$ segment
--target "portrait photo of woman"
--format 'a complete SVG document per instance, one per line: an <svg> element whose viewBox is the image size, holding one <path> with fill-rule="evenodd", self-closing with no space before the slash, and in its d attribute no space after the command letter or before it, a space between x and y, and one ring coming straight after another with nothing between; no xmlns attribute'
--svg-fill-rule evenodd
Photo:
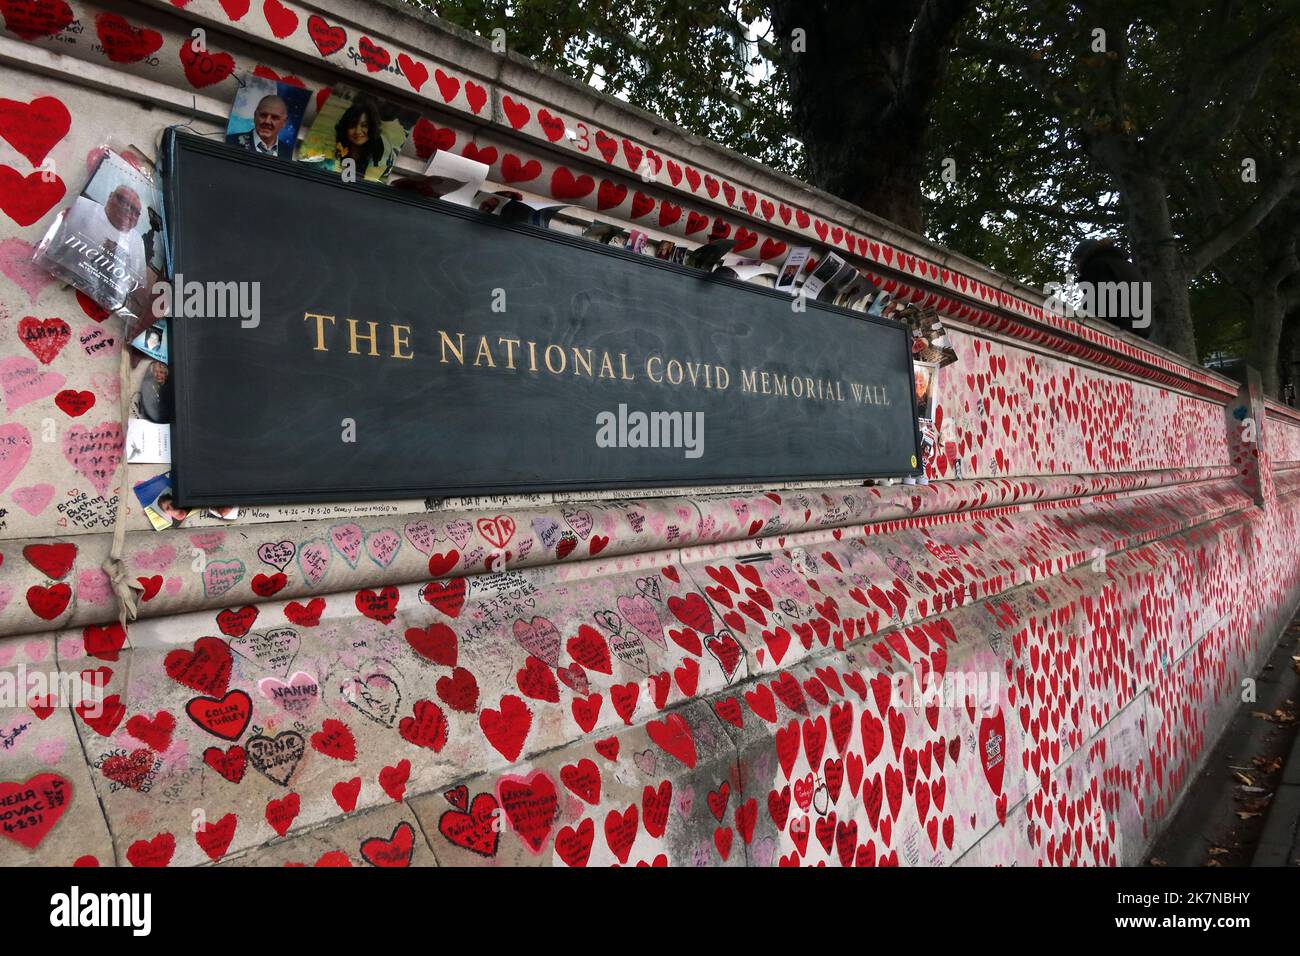
<svg viewBox="0 0 1300 956"><path fill-rule="evenodd" d="M329 97L314 120L299 151L298 159L325 170L342 173L349 171L359 181L385 182L392 171L399 153L418 115L388 102L341 85L333 88Z"/></svg>
<svg viewBox="0 0 1300 956"><path fill-rule="evenodd" d="M369 173L384 164L387 149L382 138L382 126L378 111L368 99L358 99L349 106L335 125L335 157L338 168L342 168L344 160L352 159L357 178L376 178Z"/></svg>

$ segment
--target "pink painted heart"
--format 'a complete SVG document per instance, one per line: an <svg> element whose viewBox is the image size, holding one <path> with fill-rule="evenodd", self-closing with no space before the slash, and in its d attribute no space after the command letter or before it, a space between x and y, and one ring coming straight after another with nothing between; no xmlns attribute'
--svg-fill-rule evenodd
<svg viewBox="0 0 1300 956"><path fill-rule="evenodd" d="M219 596L229 591L241 581L245 572L243 561L236 559L225 561L209 561L205 566L202 577L204 585L205 595L210 598Z"/></svg>
<svg viewBox="0 0 1300 956"><path fill-rule="evenodd" d="M657 768L658 760L658 755L653 749L648 749L643 751L634 752L632 756L634 764L647 776L653 776Z"/></svg>
<svg viewBox="0 0 1300 956"><path fill-rule="evenodd" d="M389 529L382 529L365 535L365 544L367 553L371 559L382 568L387 568L392 562L401 546L401 538L395 530Z"/></svg>
<svg viewBox="0 0 1300 956"><path fill-rule="evenodd" d="M66 749L66 741L60 738L52 738L41 741L32 749L35 756L48 766L54 766L60 761Z"/></svg>
<svg viewBox="0 0 1300 956"><path fill-rule="evenodd" d="M82 571L78 577L77 592L78 601L93 604L102 603L108 599L112 593L111 582L107 574L98 568L90 568Z"/></svg>
<svg viewBox="0 0 1300 956"><path fill-rule="evenodd" d="M64 456L74 469L89 480L101 496L108 494L122 457L123 441L122 426L117 422L104 422L91 429L77 424L70 427L63 435L62 448Z"/></svg>
<svg viewBox="0 0 1300 956"><path fill-rule="evenodd" d="M619 596L617 604L620 612L627 621L639 632L662 647L666 647L661 623L651 602L641 595L631 596Z"/></svg>
<svg viewBox="0 0 1300 956"><path fill-rule="evenodd" d="M545 618L538 616L527 622L517 619L513 625L513 632L516 642L530 653L553 668L559 666L560 635L554 624Z"/></svg>
<svg viewBox="0 0 1300 956"><path fill-rule="evenodd" d="M456 543L458 548L463 550L468 542L473 531L473 526L467 520L457 520L448 523L444 528L449 537Z"/></svg>
<svg viewBox="0 0 1300 956"><path fill-rule="evenodd" d="M287 713L302 720L314 709L320 698L320 687L317 679L304 671L296 671L286 682L274 676L261 679L258 684L259 691L264 698L271 701Z"/></svg>
<svg viewBox="0 0 1300 956"><path fill-rule="evenodd" d="M427 556L432 554L437 538L434 526L428 520L407 522L403 530L405 536L412 546Z"/></svg>
<svg viewBox="0 0 1300 956"><path fill-rule="evenodd" d="M137 567L145 570L159 572L164 571L172 564L176 557L176 549L166 543L152 549L147 548L136 552L132 559L132 563Z"/></svg>
<svg viewBox="0 0 1300 956"><path fill-rule="evenodd" d="M257 550L259 560L279 571L283 570L293 558L297 551L296 545L292 541L286 540L267 542L260 545Z"/></svg>
<svg viewBox="0 0 1300 956"><path fill-rule="evenodd" d="M43 484L14 489L11 495L14 501L28 513L33 516L37 516L42 513L49 504L55 491L54 485Z"/></svg>
<svg viewBox="0 0 1300 956"><path fill-rule="evenodd" d="M46 286L55 281L52 275L33 263L33 247L27 242L14 238L9 238L0 243L0 272L26 293L31 303L35 304L41 292Z"/></svg>
<svg viewBox="0 0 1300 956"><path fill-rule="evenodd" d="M111 404L117 402L120 397L120 383L117 374L97 373L91 376L91 382L92 390L106 402Z"/></svg>
<svg viewBox="0 0 1300 956"><path fill-rule="evenodd" d="M12 413L17 409L53 394L62 388L65 380L60 374L44 370L35 360L22 356L11 356L0 363L0 389L3 393L8 409Z"/></svg>
<svg viewBox="0 0 1300 956"><path fill-rule="evenodd" d="M117 340L101 326L92 324L80 328L77 333L77 340L87 356L94 357L107 357L115 354L112 348Z"/></svg>
<svg viewBox="0 0 1300 956"><path fill-rule="evenodd" d="M27 428L15 422L0 425L0 491L4 490L23 469L29 460L32 448L32 438Z"/></svg>
<svg viewBox="0 0 1300 956"><path fill-rule="evenodd" d="M223 546L225 538L225 531L218 531L206 530L189 535L189 539L193 546L209 554L218 550Z"/></svg>
<svg viewBox="0 0 1300 956"><path fill-rule="evenodd" d="M347 524L334 527L330 529L330 540L335 549L354 570L357 565L363 544L364 535L362 530L357 524Z"/></svg>
<svg viewBox="0 0 1300 956"><path fill-rule="evenodd" d="M573 511L565 509L563 515L566 522L573 531L585 540L590 534L593 528L594 521L590 512L585 510Z"/></svg>
<svg viewBox="0 0 1300 956"><path fill-rule="evenodd" d="M300 547L298 555L299 563L307 580L314 586L320 582L327 572L331 557L331 550L325 542L316 540L306 542Z"/></svg>

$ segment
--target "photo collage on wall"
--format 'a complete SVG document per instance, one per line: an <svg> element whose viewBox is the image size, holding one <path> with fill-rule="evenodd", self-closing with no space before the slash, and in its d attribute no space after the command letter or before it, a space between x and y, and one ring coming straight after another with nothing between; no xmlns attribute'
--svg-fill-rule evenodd
<svg viewBox="0 0 1300 956"><path fill-rule="evenodd" d="M922 467L928 470L940 448L940 441L944 442L944 454L950 458L955 479L963 477L962 462L955 454L948 454L947 445L952 443L938 431L936 414L938 385L940 369L959 360L948 341L946 331L933 308L899 304L887 308L885 314L891 314L907 325L911 333L915 400L922 453L921 460ZM930 479L923 473L920 477L905 479L905 483L927 484Z"/></svg>

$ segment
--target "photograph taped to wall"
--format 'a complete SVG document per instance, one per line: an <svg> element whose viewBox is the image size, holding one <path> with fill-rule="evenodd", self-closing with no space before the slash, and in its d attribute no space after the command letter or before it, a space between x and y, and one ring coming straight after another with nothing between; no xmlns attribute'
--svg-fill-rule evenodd
<svg viewBox="0 0 1300 956"><path fill-rule="evenodd" d="M938 371L938 365L933 363L919 362L913 362L914 386L914 396L918 418L933 420L934 416L937 391Z"/></svg>
<svg viewBox="0 0 1300 956"><path fill-rule="evenodd" d="M162 270L162 221L161 202L150 164L137 150L101 145L95 168L82 192L55 219L35 252L34 261L59 279L86 294L100 306L111 311L125 309L137 317L148 314L150 290Z"/></svg>
<svg viewBox="0 0 1300 956"><path fill-rule="evenodd" d="M168 325L167 320L161 320L147 328L134 338L131 343L133 347L152 358L164 363L168 362Z"/></svg>
<svg viewBox="0 0 1300 956"><path fill-rule="evenodd" d="M133 490L153 528L159 531L164 530L182 522L189 516L189 510L178 507L175 503L172 482L172 471L167 471L135 484Z"/></svg>
<svg viewBox="0 0 1300 956"><path fill-rule="evenodd" d="M292 159L300 126L310 98L310 91L303 87L250 74L240 76L241 86L234 99L226 130L226 142L258 155L283 159Z"/></svg>
<svg viewBox="0 0 1300 956"><path fill-rule="evenodd" d="M160 424L170 424L174 418L174 401L171 371L167 363L154 359L138 364L132 371L132 382L135 386L131 407L132 417Z"/></svg>
<svg viewBox="0 0 1300 956"><path fill-rule="evenodd" d="M336 85L316 117L299 150L297 159L328 171L344 172L346 160L351 160L356 178L385 183L393 169L400 151L419 116L418 112L343 85Z"/></svg>
<svg viewBox="0 0 1300 956"><path fill-rule="evenodd" d="M799 246L791 249L782 266L775 287L781 290L788 290L793 296L798 286L798 281L812 248L808 246Z"/></svg>

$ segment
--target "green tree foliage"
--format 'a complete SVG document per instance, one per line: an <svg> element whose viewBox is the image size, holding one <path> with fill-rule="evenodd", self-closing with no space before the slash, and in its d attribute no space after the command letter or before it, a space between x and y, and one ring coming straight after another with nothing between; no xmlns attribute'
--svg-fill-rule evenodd
<svg viewBox="0 0 1300 956"><path fill-rule="evenodd" d="M1300 52L1300 0L901 0L836 3L825 0L646 0L637 4L598 0L452 0L420 4L484 37L503 28L510 48L770 166L804 179L929 237L1036 287L1067 278L1071 251L1084 237L1115 236L1155 287L1156 340L1192 358L1233 338L1242 321L1260 322L1247 274L1263 253L1273 254L1296 214L1286 198L1300 188L1300 100L1295 94ZM1266 363L1283 326L1273 311L1270 330L1244 334L1255 361ZM1257 181L1240 182L1242 155L1257 159ZM789 41L796 26L805 33L806 52L794 54Z"/></svg>
<svg viewBox="0 0 1300 956"><path fill-rule="evenodd" d="M766 4L747 0L711 4L700 0L646 0L636 3L607 0L440 0L416 3L480 36L491 37L493 29L504 29L508 48L659 116L688 131L712 139L770 167L798 176L806 175L802 145L794 138L790 121L788 78L772 64L775 52L766 33Z"/></svg>

